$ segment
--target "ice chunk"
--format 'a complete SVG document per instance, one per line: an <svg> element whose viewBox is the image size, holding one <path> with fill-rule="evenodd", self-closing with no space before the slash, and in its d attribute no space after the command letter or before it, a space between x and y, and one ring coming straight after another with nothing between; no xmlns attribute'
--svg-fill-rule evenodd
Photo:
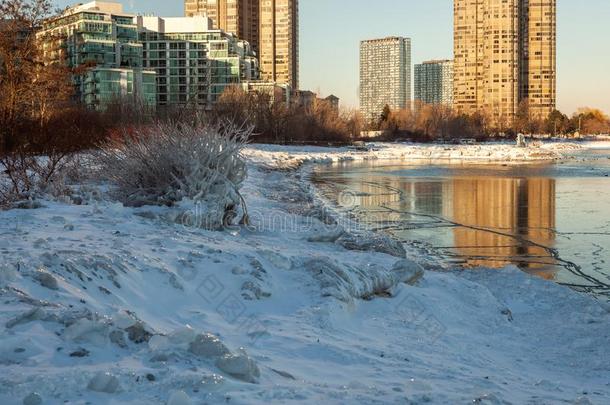
<svg viewBox="0 0 610 405"><path fill-rule="evenodd" d="M372 251L382 253L401 258L406 257L406 252L401 243L385 235L372 233L367 232L363 234L345 234L338 239L337 239L336 243L348 250L363 251Z"/></svg>
<svg viewBox="0 0 610 405"><path fill-rule="evenodd" d="M16 278L17 273L14 266L9 264L4 263L0 263L0 287L3 287L9 283L15 280Z"/></svg>
<svg viewBox="0 0 610 405"><path fill-rule="evenodd" d="M152 351L160 351L168 349L170 346L168 337L160 335L155 335L151 337L151 338L148 342L149 349Z"/></svg>
<svg viewBox="0 0 610 405"><path fill-rule="evenodd" d="M416 284L424 275L424 271L422 267L418 264L410 260L404 259L405 260L400 260L395 263L392 270L396 275L400 281L410 285Z"/></svg>
<svg viewBox="0 0 610 405"><path fill-rule="evenodd" d="M305 269L311 273L320 283L322 290L322 295L334 297L344 302L348 302L354 299L369 299L375 296L384 296L391 295L391 290L402 281L409 281L418 279L418 273L415 266L406 261L400 265L396 265L394 269L387 270L380 266L374 264L363 267L356 267L338 263L326 257L308 259L304 264Z"/></svg>
<svg viewBox="0 0 610 405"><path fill-rule="evenodd" d="M122 348L126 348L127 344L125 339L124 332L121 330L113 330L109 335L110 341L118 346Z"/></svg>
<svg viewBox="0 0 610 405"><path fill-rule="evenodd" d="M93 377L89 383L87 388L92 391L112 394L118 392L120 389L120 383L117 377L110 373L106 372L99 372Z"/></svg>
<svg viewBox="0 0 610 405"><path fill-rule="evenodd" d="M307 240L310 242L319 243L334 243L345 234L345 230L341 227L337 227L336 229L333 229L317 232L309 236Z"/></svg>
<svg viewBox="0 0 610 405"><path fill-rule="evenodd" d="M121 329L126 329L136 324L138 320L134 316L130 314L125 311L118 311L113 317L113 321L114 325Z"/></svg>
<svg viewBox="0 0 610 405"><path fill-rule="evenodd" d="M240 348L236 354L226 354L216 361L216 365L219 369L237 379L251 383L257 383L260 376L260 371L256 363L246 352L243 348Z"/></svg>
<svg viewBox="0 0 610 405"><path fill-rule="evenodd" d="M183 328L179 328L172 332L169 336L169 340L172 344L179 345L185 345L189 344L194 341L197 336L197 334L193 328L189 325L187 325Z"/></svg>
<svg viewBox="0 0 610 405"><path fill-rule="evenodd" d="M189 351L194 354L201 357L208 358L214 358L223 356L230 353L227 347L221 342L219 338L213 335L208 333L204 333L197 336L194 341L191 342L189 346Z"/></svg>
<svg viewBox="0 0 610 405"><path fill-rule="evenodd" d="M101 322L91 320L84 318L82 318L65 329L62 336L67 340L71 340L79 342L85 341L97 344L103 344L105 341L108 334L108 325Z"/></svg>
<svg viewBox="0 0 610 405"><path fill-rule="evenodd" d="M34 278L36 281L44 287L53 290L58 290L58 283L55 277L49 273L44 269L40 269L35 273Z"/></svg>
<svg viewBox="0 0 610 405"><path fill-rule="evenodd" d="M9 329L21 324L32 322L38 320L45 320L48 316L47 312L43 308L37 307L22 314L7 322L6 327Z"/></svg>
<svg viewBox="0 0 610 405"><path fill-rule="evenodd" d="M261 257L267 260L274 266L282 270L292 270L292 264L291 259L287 257L276 252L269 250L261 250L259 253Z"/></svg>
<svg viewBox="0 0 610 405"><path fill-rule="evenodd" d="M34 392L32 392L23 399L23 405L41 405L43 402L42 398L38 393Z"/></svg>
<svg viewBox="0 0 610 405"><path fill-rule="evenodd" d="M193 403L192 402L189 396L183 391L177 391L172 394L167 403L167 405L190 405Z"/></svg>
<svg viewBox="0 0 610 405"><path fill-rule="evenodd" d="M129 340L137 344L148 342L153 335L150 331L147 330L143 322L139 321L131 326L125 329L128 334Z"/></svg>

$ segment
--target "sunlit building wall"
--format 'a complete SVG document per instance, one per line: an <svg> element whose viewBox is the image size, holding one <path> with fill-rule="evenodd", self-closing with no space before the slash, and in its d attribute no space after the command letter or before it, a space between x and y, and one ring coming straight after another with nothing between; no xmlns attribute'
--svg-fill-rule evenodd
<svg viewBox="0 0 610 405"><path fill-rule="evenodd" d="M262 79L280 84L288 84L294 89L299 89L299 34L298 27L299 21L298 0L260 0L260 48L259 55Z"/></svg>
<svg viewBox="0 0 610 405"><path fill-rule="evenodd" d="M455 61L454 92L454 106L460 112L470 114L478 111L489 113L498 122L512 123L521 104L524 100L528 101L530 114L534 117L546 118L555 109L556 101L556 0L454 0L454 51Z"/></svg>

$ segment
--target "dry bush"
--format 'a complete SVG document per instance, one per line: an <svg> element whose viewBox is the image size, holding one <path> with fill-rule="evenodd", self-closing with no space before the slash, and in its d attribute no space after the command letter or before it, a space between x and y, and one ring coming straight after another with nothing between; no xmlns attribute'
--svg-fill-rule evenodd
<svg viewBox="0 0 610 405"><path fill-rule="evenodd" d="M186 200L197 205L199 225L206 228L217 228L228 225L234 218L237 209L240 205L244 214L242 219L246 219L245 204L239 192L239 188L246 177L246 164L240 153L252 132L252 128L226 123L211 125L201 125L157 123L150 126L133 129L122 138L107 142L99 153L99 161L102 176L116 185L116 192L118 199L128 206L159 205L172 206L181 201Z"/></svg>
<svg viewBox="0 0 610 405"><path fill-rule="evenodd" d="M44 196L59 197L69 195L70 191L67 185L67 179L72 177L81 171L78 157L74 155L61 153L55 153L44 156L38 156L20 151L0 156L0 166L2 170L0 177L0 208L33 208L39 205L33 201Z"/></svg>

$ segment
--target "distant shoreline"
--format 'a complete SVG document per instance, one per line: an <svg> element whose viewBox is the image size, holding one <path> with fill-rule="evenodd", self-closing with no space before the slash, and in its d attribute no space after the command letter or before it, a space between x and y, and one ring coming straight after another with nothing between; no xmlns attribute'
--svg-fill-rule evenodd
<svg viewBox="0 0 610 405"><path fill-rule="evenodd" d="M384 160L418 160L451 162L460 163L466 161L478 162L509 163L539 162L560 160L566 158L569 153L590 148L590 143L533 141L527 148L520 148L512 144L502 143L467 145L451 145L400 143L386 143L372 142L361 148L351 147L291 146L280 145L256 144L249 145L243 152L245 157L254 163L258 163L284 169L296 168L307 163L333 163L349 161ZM610 142L602 143L610 148Z"/></svg>

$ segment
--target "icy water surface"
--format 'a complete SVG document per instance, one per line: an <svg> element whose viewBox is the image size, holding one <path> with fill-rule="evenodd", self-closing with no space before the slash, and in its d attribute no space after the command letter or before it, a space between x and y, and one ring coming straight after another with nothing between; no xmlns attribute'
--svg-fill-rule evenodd
<svg viewBox="0 0 610 405"><path fill-rule="evenodd" d="M500 268L513 264L528 272L595 294L610 296L610 176L610 150L587 150L564 162L509 165L472 163L450 164L439 162L387 162L341 163L318 167L312 177L324 196L371 228L391 233L406 243L418 244L429 250L446 265L481 266Z"/></svg>

